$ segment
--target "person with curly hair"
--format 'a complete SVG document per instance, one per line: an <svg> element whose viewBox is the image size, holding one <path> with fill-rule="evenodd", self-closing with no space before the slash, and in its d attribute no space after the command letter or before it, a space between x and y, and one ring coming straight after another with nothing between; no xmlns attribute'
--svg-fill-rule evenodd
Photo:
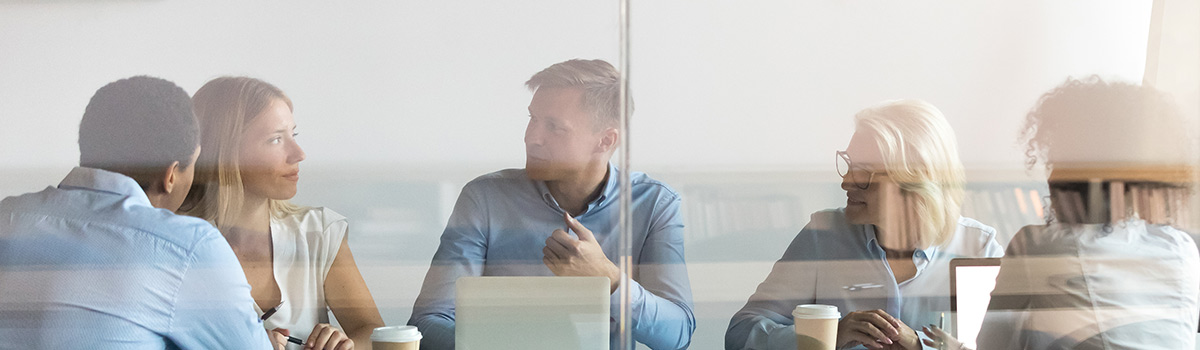
<svg viewBox="0 0 1200 350"><path fill-rule="evenodd" d="M1198 318L1197 298L1200 293L1200 256L1192 236L1177 228L1188 223L1188 202L1194 175L1195 148L1179 113L1168 96L1151 87L1094 78L1071 79L1042 96L1027 118L1021 136L1027 147L1028 167L1042 162L1048 171L1051 211L1047 224L1023 227L1008 245L977 343L980 349L1194 349ZM948 344L958 344L954 339L946 339Z"/></svg>

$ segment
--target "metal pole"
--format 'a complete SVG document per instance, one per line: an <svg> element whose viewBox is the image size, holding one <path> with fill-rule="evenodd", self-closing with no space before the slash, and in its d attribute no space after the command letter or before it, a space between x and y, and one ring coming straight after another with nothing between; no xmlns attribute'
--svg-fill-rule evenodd
<svg viewBox="0 0 1200 350"><path fill-rule="evenodd" d="M630 19L629 10L630 0L619 0L620 32L619 54L620 90L620 129L619 133L620 167L620 193L619 197L620 211L619 252L621 279L618 290L620 303L618 326L619 350L632 350L636 347L631 332L630 305L631 297L629 288L632 284L632 243L631 190L630 172L632 169L630 159L630 100L629 96L630 50L629 25Z"/></svg>

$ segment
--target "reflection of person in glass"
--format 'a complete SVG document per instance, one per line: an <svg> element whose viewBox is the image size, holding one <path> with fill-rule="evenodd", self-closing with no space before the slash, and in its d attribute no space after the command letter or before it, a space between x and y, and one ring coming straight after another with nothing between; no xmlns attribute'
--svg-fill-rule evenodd
<svg viewBox="0 0 1200 350"><path fill-rule="evenodd" d="M348 247L348 224L346 218L327 208L297 206L286 201L296 195L300 163L306 156L297 143L291 101L279 88L260 80L243 77L221 77L208 82L195 93L194 102L203 137L195 187L182 208L182 212L208 220L218 227L237 255L252 289L256 309L261 314L273 307L277 310L262 322L271 332L276 348L285 347L288 335L303 339L310 348L348 349L367 344L374 328L384 324ZM329 324L328 311L333 312L344 332Z"/></svg>
<svg viewBox="0 0 1200 350"><path fill-rule="evenodd" d="M193 181L194 166L200 151L200 133L188 93L168 80L141 76L115 81L98 90L87 105L79 131L80 166L73 169L58 186L0 201L0 349L270 349L266 334L251 307L250 288L230 247L211 224L196 218L172 214L184 200Z"/></svg>
<svg viewBox="0 0 1200 350"><path fill-rule="evenodd" d="M977 344L982 349L1193 349L1198 318L1197 295L1200 291L1198 252L1191 236L1171 226L1188 223L1187 201L1192 180L1195 149L1178 112L1167 97L1152 88L1093 79L1071 80L1042 96L1036 108L1028 114L1023 135L1028 142L1029 166L1040 160L1047 166L1052 216L1049 224L1022 228L1009 244Z"/></svg>
<svg viewBox="0 0 1200 350"><path fill-rule="evenodd" d="M525 169L507 169L478 177L463 188L432 261L409 323L419 327L423 334L422 349L453 349L455 313L454 309L455 281L462 276L608 276L612 293L619 282L618 256L619 212L619 170L609 162L619 142L619 74L609 63L598 60L571 60L553 65L533 76L526 84L533 92L525 138L527 163ZM680 197L671 188L636 171L631 177L633 269L630 306L633 339L655 349L686 349L695 326L690 289L684 259ZM612 299L612 315L618 315L620 304L614 292ZM615 322L610 343L616 348Z"/></svg>
<svg viewBox="0 0 1200 350"><path fill-rule="evenodd" d="M920 349L921 337L911 326L937 324L943 312L949 311L949 260L957 257L999 257L1002 247L994 240L994 229L960 215L964 178L953 131L938 109L920 100L895 100L868 108L855 115L856 129L845 152L836 153L842 188L847 192L847 207L816 212L742 309L731 320L725 339L727 349L796 349L796 339L791 311L799 304L830 304L847 314L839 320L836 347L852 347Z"/></svg>

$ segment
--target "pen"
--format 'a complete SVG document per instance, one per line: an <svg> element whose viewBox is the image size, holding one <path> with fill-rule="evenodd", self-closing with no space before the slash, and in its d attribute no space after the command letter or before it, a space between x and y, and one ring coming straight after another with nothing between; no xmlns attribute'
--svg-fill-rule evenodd
<svg viewBox="0 0 1200 350"><path fill-rule="evenodd" d="M260 317L260 321L264 321L275 313L284 303L282 300L278 305L269 309L264 311L263 315ZM301 339L290 336L287 336L287 341L294 344L303 345L306 343Z"/></svg>
<svg viewBox="0 0 1200 350"><path fill-rule="evenodd" d="M281 299L281 302L276 306L269 309L265 310L263 314L260 318L260 321L264 321L271 316L282 306L284 302Z"/></svg>

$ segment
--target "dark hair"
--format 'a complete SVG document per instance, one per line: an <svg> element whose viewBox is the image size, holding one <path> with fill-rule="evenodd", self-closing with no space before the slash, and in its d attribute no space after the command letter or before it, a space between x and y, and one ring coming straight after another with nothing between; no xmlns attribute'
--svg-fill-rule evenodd
<svg viewBox="0 0 1200 350"><path fill-rule="evenodd" d="M1137 164L1156 162L1190 162L1195 155L1184 119L1171 97L1149 86L1117 81L1106 81L1095 75L1080 79L1069 78L1063 83L1040 97L1035 106L1026 116L1018 139L1025 144L1026 166L1031 169L1040 161L1050 168L1063 159L1056 156L1068 150L1079 154L1068 155L1078 158L1081 154L1087 156L1086 161L1121 162ZM1128 154L1115 154L1105 151L1114 149L1142 151ZM1071 161L1080 161L1080 159L1065 159Z"/></svg>
<svg viewBox="0 0 1200 350"><path fill-rule="evenodd" d="M191 99L186 91L170 81L147 76L135 76L110 83L97 90L87 106L79 130L80 165L120 173L131 177L144 189L148 189L174 161L181 167L191 166L191 158L199 144L199 127L192 109Z"/></svg>
<svg viewBox="0 0 1200 350"><path fill-rule="evenodd" d="M1058 172L1059 176L1048 181L1053 214L1046 219L1070 223L1114 223L1136 216L1154 224L1176 224L1187 212L1187 203L1193 186L1195 147L1182 115L1170 96L1150 86L1102 79L1096 75L1080 79L1070 79L1040 97L1034 108L1027 114L1019 139L1024 142L1027 167L1031 169L1040 161L1048 170Z"/></svg>

